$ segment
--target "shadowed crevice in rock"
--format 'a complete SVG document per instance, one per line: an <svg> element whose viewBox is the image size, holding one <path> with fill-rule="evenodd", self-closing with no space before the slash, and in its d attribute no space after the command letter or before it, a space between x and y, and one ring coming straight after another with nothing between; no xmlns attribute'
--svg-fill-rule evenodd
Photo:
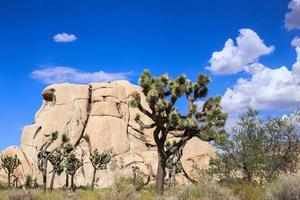
<svg viewBox="0 0 300 200"><path fill-rule="evenodd" d="M35 133L33 137L34 140L40 131L41 131L42 127L43 126L39 126Z"/></svg>
<svg viewBox="0 0 300 200"><path fill-rule="evenodd" d="M86 116L87 114L85 121L83 125L82 132L81 130L80 136L77 140L74 145L76 147L80 144L80 140L83 138L84 134L85 131L89 120L92 106L92 87L90 84L88 90L88 96L87 107Z"/></svg>

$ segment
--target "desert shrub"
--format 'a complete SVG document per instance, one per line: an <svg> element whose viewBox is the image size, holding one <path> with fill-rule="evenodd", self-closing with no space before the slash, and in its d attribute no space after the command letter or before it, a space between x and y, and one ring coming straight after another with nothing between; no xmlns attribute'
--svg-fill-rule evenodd
<svg viewBox="0 0 300 200"><path fill-rule="evenodd" d="M175 198L177 200L199 200L203 199L208 200L233 200L237 199L233 196L231 194L228 190L225 189L220 187L217 183L211 182L209 183L199 183L194 185L190 185L186 187L181 191L179 193Z"/></svg>
<svg viewBox="0 0 300 200"><path fill-rule="evenodd" d="M281 176L275 181L269 185L268 186L266 194L266 199L271 200L299 200L300 198L300 176L298 175L283 175L285 176Z"/></svg>
<svg viewBox="0 0 300 200"><path fill-rule="evenodd" d="M132 183L132 180L128 178L122 177L118 177L114 182L114 183L110 190L102 191L100 195L101 198L100 199L112 200L116 200L133 199L131 200L139 199L139 195Z"/></svg>
<svg viewBox="0 0 300 200"><path fill-rule="evenodd" d="M235 196L240 200L263 200L265 195L265 189L262 185L246 182L237 182L226 186L232 193Z"/></svg>
<svg viewBox="0 0 300 200"><path fill-rule="evenodd" d="M223 183L232 183L237 181L246 180L253 183L258 182L270 182L282 173L292 172L296 172L297 168L297 163L299 159L300 147L300 141L295 127L294 127L290 117L282 118L274 118L270 117L266 120L261 117L258 112L248 107L248 111L240 117L236 124L229 133L228 138L221 143L217 144L219 151L218 158L210 160L210 172Z"/></svg>
<svg viewBox="0 0 300 200"><path fill-rule="evenodd" d="M36 200L40 199L37 195L33 194L30 191L26 190L28 191L22 190L14 190L14 191L9 193L8 199L11 200Z"/></svg>
<svg viewBox="0 0 300 200"><path fill-rule="evenodd" d="M27 175L25 180L25 184L24 185L26 189L28 189L32 187L33 183L33 179L31 175Z"/></svg>
<svg viewBox="0 0 300 200"><path fill-rule="evenodd" d="M8 189L8 185L1 183L0 184L0 190L4 190Z"/></svg>

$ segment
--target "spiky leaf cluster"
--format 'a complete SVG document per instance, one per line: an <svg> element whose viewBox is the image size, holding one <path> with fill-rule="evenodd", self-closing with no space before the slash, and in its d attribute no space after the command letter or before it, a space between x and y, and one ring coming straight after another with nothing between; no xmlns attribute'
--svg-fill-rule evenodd
<svg viewBox="0 0 300 200"><path fill-rule="evenodd" d="M7 156L3 158L1 158L2 163L2 167L5 171L8 174L12 174L14 171L21 163L17 156L17 155L13 156Z"/></svg>
<svg viewBox="0 0 300 200"><path fill-rule="evenodd" d="M65 164L64 162L65 169L67 173L68 174L72 176L74 176L74 175L79 168L83 165L83 162L77 158L75 154L74 153L70 153L72 154L69 154L65 161Z"/></svg>
<svg viewBox="0 0 300 200"><path fill-rule="evenodd" d="M96 148L92 153L91 153L89 158L92 164L92 165L96 171L98 169L103 170L107 169L107 166L108 164L111 160L111 156L107 153L106 152L100 153L99 152Z"/></svg>
<svg viewBox="0 0 300 200"><path fill-rule="evenodd" d="M54 170L59 176L63 171L63 167L62 162L64 158L63 154L62 154L61 150L56 150L54 153L49 156L49 161L51 164L53 168L53 172Z"/></svg>

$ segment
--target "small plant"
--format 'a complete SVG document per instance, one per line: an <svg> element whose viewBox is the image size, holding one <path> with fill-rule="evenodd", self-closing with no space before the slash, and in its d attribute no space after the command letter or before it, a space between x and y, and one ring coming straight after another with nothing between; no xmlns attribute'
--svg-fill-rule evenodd
<svg viewBox="0 0 300 200"><path fill-rule="evenodd" d="M33 187L33 179L31 175L27 175L25 180L25 184L24 185L26 189L29 189Z"/></svg>
<svg viewBox="0 0 300 200"><path fill-rule="evenodd" d="M92 186L91 186L93 191L94 188L95 180L97 170L103 170L107 169L107 166L108 164L111 160L111 156L107 153L105 152L100 154L96 148L90 155L90 158L89 158L92 164L94 171L93 170Z"/></svg>
<svg viewBox="0 0 300 200"><path fill-rule="evenodd" d="M107 191L108 192L103 193L100 199L113 200L136 200L141 199L138 192L136 190L132 184L132 179L123 177L116 177L112 186L111 190Z"/></svg>
<svg viewBox="0 0 300 200"><path fill-rule="evenodd" d="M208 183L203 183L193 184L189 185L182 190L176 192L176 200L201 200L199 199L208 200L239 200L233 196L230 192L223 188L218 185L218 184L214 182L210 182Z"/></svg>
<svg viewBox="0 0 300 200"><path fill-rule="evenodd" d="M67 173L67 174L71 176L71 187L74 192L76 188L74 184L74 176L77 170L83 165L82 161L78 159L74 153L70 153L72 154L69 154L65 161L65 169Z"/></svg>
<svg viewBox="0 0 300 200"><path fill-rule="evenodd" d="M7 175L8 177L7 183L8 181L8 185L10 188L11 182L11 178L13 174L13 173L15 170L21 163L17 156L17 155L13 156L7 156L3 158L3 156L1 159L2 163L2 167Z"/></svg>
<svg viewBox="0 0 300 200"><path fill-rule="evenodd" d="M141 174L139 167L135 166L133 166L132 169L133 175L132 184L137 192L138 191L139 191L143 189L145 185L145 184L142 177L141 178L140 172Z"/></svg>

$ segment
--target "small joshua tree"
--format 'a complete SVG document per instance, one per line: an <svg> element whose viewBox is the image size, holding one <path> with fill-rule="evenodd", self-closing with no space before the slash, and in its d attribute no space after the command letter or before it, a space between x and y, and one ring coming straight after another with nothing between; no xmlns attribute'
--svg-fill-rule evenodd
<svg viewBox="0 0 300 200"><path fill-rule="evenodd" d="M51 135L51 136L47 142L42 145L38 154L38 169L42 172L43 180L43 188L46 193L47 187L47 172L48 162L49 158L51 155L55 150L51 151L53 152L48 151L49 146L58 138L58 132L53 132Z"/></svg>
<svg viewBox="0 0 300 200"><path fill-rule="evenodd" d="M70 144L70 143L66 143L68 144L64 145L63 152L65 160L74 149L73 145ZM68 188L69 184L69 176L67 172L65 171L66 178L65 181L65 188Z"/></svg>
<svg viewBox="0 0 300 200"><path fill-rule="evenodd" d="M65 169L67 174L71 176L71 187L73 191L75 191L74 178L74 176L77 170L83 165L82 161L78 159L74 153L70 153L72 154L69 154L65 161Z"/></svg>
<svg viewBox="0 0 300 200"><path fill-rule="evenodd" d="M224 125L227 118L227 114L223 112L220 103L221 97L217 96L217 97L208 98L201 108L203 109L198 109L199 99L206 97L208 90L207 84L211 81L207 76L200 74L197 81L193 82L182 75L174 79L170 79L168 75L162 75L158 77L153 77L149 71L144 71L139 80L139 84L142 88L142 92L146 98L146 107L142 102L140 94L136 92L131 95L132 99L130 105L139 109L144 114L150 118L153 122L152 124L144 124L140 119L139 115L136 116L135 121L141 126L141 130L148 128L154 128L153 135L157 147L158 155L158 163L156 181L156 192L159 194L163 194L165 172L168 158L180 151L191 138L195 137L207 141L220 141L227 134L222 128ZM188 106L187 112L183 113L179 112L176 103L179 98L182 98ZM165 147L168 135L172 135L178 139L173 145L166 149ZM140 131L142 135L144 133Z"/></svg>
<svg viewBox="0 0 300 200"><path fill-rule="evenodd" d="M176 174L181 172L182 171L182 167L180 159L181 159L182 155L182 150L183 149L179 150L174 154L169 157L167 161L167 165L166 166L168 170L169 180L170 185L175 186L176 184ZM168 148L172 145L170 142L167 142L165 148L169 149Z"/></svg>
<svg viewBox="0 0 300 200"><path fill-rule="evenodd" d="M132 183L135 189L135 190L140 191L145 185L144 181L141 175L141 171L139 167L137 166L132 166L132 170L133 176Z"/></svg>
<svg viewBox="0 0 300 200"><path fill-rule="evenodd" d="M178 155L174 154L174 155L170 157L167 161L167 167L169 172L169 176L170 184L173 186L177 185L176 184L176 174L181 172L182 166L180 161L180 157Z"/></svg>
<svg viewBox="0 0 300 200"><path fill-rule="evenodd" d="M97 170L103 170L107 169L107 166L108 164L111 160L111 156L107 153L105 152L100 154L96 148L90 155L90 160L94 169L93 173L92 184L91 186L93 191L94 188L95 180L95 178Z"/></svg>
<svg viewBox="0 0 300 200"><path fill-rule="evenodd" d="M8 176L8 185L10 188L11 182L11 178L15 169L21 164L20 160L18 159L17 155L13 156L7 156L3 158L3 157L1 158L2 162L2 167Z"/></svg>
<svg viewBox="0 0 300 200"><path fill-rule="evenodd" d="M53 151L49 157L49 161L53 167L51 180L50 183L50 191L52 191L55 177L56 174L59 175L63 172L63 163L64 158L66 158L73 149L73 146L69 143L69 140L65 134L63 134L62 137L62 144L57 148Z"/></svg>
<svg viewBox="0 0 300 200"><path fill-rule="evenodd" d="M33 187L33 179L31 175L27 175L25 180L24 187L25 185L25 189L29 189Z"/></svg>

